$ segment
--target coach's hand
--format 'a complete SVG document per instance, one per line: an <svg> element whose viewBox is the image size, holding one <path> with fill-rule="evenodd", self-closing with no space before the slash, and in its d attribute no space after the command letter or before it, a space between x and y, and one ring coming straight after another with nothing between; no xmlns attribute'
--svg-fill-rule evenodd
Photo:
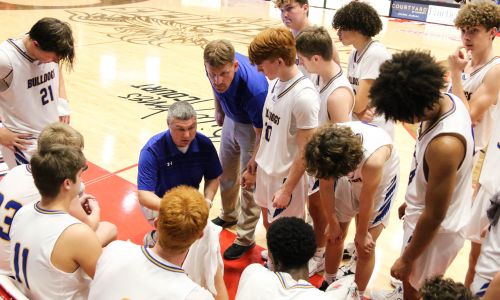
<svg viewBox="0 0 500 300"><path fill-rule="evenodd" d="M285 208L290 204L291 198L291 193L286 191L282 188L281 188L274 194L272 202L274 208Z"/></svg>
<svg viewBox="0 0 500 300"><path fill-rule="evenodd" d="M26 150L28 146L32 144L31 140L27 140L27 139L32 137L32 135L27 133L15 133L4 127L0 127L0 144L10 149L10 150L15 151L15 147L19 149L20 150Z"/></svg>
<svg viewBox="0 0 500 300"><path fill-rule="evenodd" d="M245 170L242 175L241 178L241 185L243 189L251 191L254 189L256 180L256 175L251 173L247 170Z"/></svg>

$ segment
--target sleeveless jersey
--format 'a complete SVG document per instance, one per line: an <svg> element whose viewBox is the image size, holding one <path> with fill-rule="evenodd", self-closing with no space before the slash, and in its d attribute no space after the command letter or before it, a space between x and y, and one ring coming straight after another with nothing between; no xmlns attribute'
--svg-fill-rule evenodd
<svg viewBox="0 0 500 300"><path fill-rule="evenodd" d="M282 82L277 79L271 82L264 106L263 113L263 120L264 124L259 147L256 157L256 160L260 167L269 175L279 177L286 177L296 155L299 150L296 140L296 134L298 129L309 129L316 128L318 124L319 96L311 81L299 73L287 82Z"/></svg>
<svg viewBox="0 0 500 300"><path fill-rule="evenodd" d="M322 292L308 282L304 280L295 281L290 274L283 272L274 272L270 271L261 265L254 263L245 268L240 279L238 289L235 300L269 299L278 300L284 299L305 300L311 300L332 299L328 292Z"/></svg>
<svg viewBox="0 0 500 300"><path fill-rule="evenodd" d="M328 115L328 109L327 105L328 99L333 92L337 89L343 87L347 88L352 94L353 92L352 88L345 74L341 71L333 77L321 88L320 85L320 78L318 74L313 74L312 80L315 86L319 93L320 97L320 106L318 118L319 122L319 126L329 123L330 119ZM350 119L352 119L352 112L353 106L349 114Z"/></svg>
<svg viewBox="0 0 500 300"><path fill-rule="evenodd" d="M498 99L500 99L500 93L497 97L497 104L490 106L474 129L475 148L476 152L485 148L488 144L492 130L493 125L495 118L495 113L494 113L498 106ZM500 57L495 57L480 68L469 74L462 73L462 84L464 92L468 101L471 99L472 95L480 86L483 82L485 77L489 71L500 63ZM450 85L450 93L452 87Z"/></svg>
<svg viewBox="0 0 500 300"><path fill-rule="evenodd" d="M489 145L486 151L479 179L480 184L491 194L494 194L500 186L500 176L498 176L498 169L500 165L500 109L497 108L495 112L496 116L494 118L495 122L489 142Z"/></svg>
<svg viewBox="0 0 500 300"><path fill-rule="evenodd" d="M0 182L0 267L0 274L5 275L11 275L10 260L11 262L10 238L9 233L12 222L14 216L21 207L32 202L39 201L41 197L34 183L29 165L20 165L10 170Z"/></svg>
<svg viewBox="0 0 500 300"><path fill-rule="evenodd" d="M496 226L490 226L485 240L482 244L481 248L481 252L476 265L476 274L483 278L491 281L495 275L500 269L500 227L498 222Z"/></svg>
<svg viewBox="0 0 500 300"><path fill-rule="evenodd" d="M425 207L425 200L427 189L427 181L424 174L424 164L425 154L428 144L437 136L443 134L452 134L461 136L465 140L466 146L465 156L458 170L455 184L446 216L440 226L439 232L460 232L467 223L469 219L472 195L472 178L473 150L474 144L472 132L472 128L469 114L461 100L452 94L444 94L444 96L452 100L453 104L452 108L441 116L432 126L422 131L422 123L418 132L407 191L405 198L407 205L405 213L405 221L413 231L417 222Z"/></svg>
<svg viewBox="0 0 500 300"><path fill-rule="evenodd" d="M391 55L383 44L377 41L371 41L359 54L357 50L353 50L350 54L348 61L348 73L347 75L355 94L358 92L359 86L359 82L364 79L371 79L375 80L379 75L379 68L382 63L391 58ZM387 131L392 139L394 135L394 123L391 121L385 121L385 117L382 115L377 115L371 122ZM357 120L356 116L353 116L353 120Z"/></svg>
<svg viewBox="0 0 500 300"><path fill-rule="evenodd" d="M12 262L11 267L12 272L18 282L27 292L28 299L86 299L90 280L80 267L74 273L67 273L55 268L50 259L55 245L61 234L70 226L81 222L67 213L62 211L46 210L39 207L39 202L21 207L13 221L10 233L11 241Z"/></svg>
<svg viewBox="0 0 500 300"><path fill-rule="evenodd" d="M399 156L393 146L393 141L387 132L381 128L374 125L357 121L352 122L339 123L340 126L347 126L352 129L353 133L361 137L363 145L363 159L354 171L347 176L348 179L351 184L352 191L358 200L363 184L362 169L368 158L379 148L387 145L391 146L391 154L384 166L383 175L378 188L383 190L392 184L395 190L396 183L392 181L399 172Z"/></svg>
<svg viewBox="0 0 500 300"><path fill-rule="evenodd" d="M10 39L0 44L0 51L7 55L11 63L13 72L12 81L8 89L0 93L0 110L4 126L12 131L22 133L29 133L37 137L42 129L49 124L58 121L59 117L57 107L59 96L59 73L58 64L54 63L49 63L39 64L26 54L23 43L18 40Z"/></svg>
<svg viewBox="0 0 500 300"><path fill-rule="evenodd" d="M89 299L186 299L189 294L195 291L200 290L204 291L205 297L199 295L200 300L213 298L209 292L204 290L190 279L189 279L184 270L161 258L149 248L124 241L114 241L106 247L98 261L95 275L90 288Z"/></svg>

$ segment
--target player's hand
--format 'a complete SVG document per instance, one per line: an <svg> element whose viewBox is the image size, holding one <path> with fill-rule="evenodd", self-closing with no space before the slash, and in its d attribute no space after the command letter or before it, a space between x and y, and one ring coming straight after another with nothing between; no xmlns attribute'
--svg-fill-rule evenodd
<svg viewBox="0 0 500 300"><path fill-rule="evenodd" d="M366 231L366 234L360 235L361 234L356 234L354 239L357 253L361 255L365 254L366 255L370 255L375 249L375 243L370 233Z"/></svg>
<svg viewBox="0 0 500 300"><path fill-rule="evenodd" d="M222 110L219 110L215 109L215 119L218 126L223 126L225 114L224 113Z"/></svg>
<svg viewBox="0 0 500 300"><path fill-rule="evenodd" d="M252 191L254 189L256 181L256 174L253 174L251 173L247 170L245 170L242 175L241 178L241 186L246 190Z"/></svg>
<svg viewBox="0 0 500 300"><path fill-rule="evenodd" d="M289 193L283 190L283 188L280 188L274 195L272 201L274 209L275 208L285 208L289 205L291 198L291 193Z"/></svg>
<svg viewBox="0 0 500 300"><path fill-rule="evenodd" d="M99 213L100 209L97 201L93 195L87 194L85 194L80 197L79 196L79 201L83 209L87 215L91 215L93 213Z"/></svg>
<svg viewBox="0 0 500 300"><path fill-rule="evenodd" d="M487 233L488 233L488 230L490 226L490 224L486 225L480 232L480 236L481 238L485 238Z"/></svg>
<svg viewBox="0 0 500 300"><path fill-rule="evenodd" d="M375 112L375 108L372 108L368 107L363 111L356 115L360 121L367 122L372 122L373 118L374 120Z"/></svg>
<svg viewBox="0 0 500 300"><path fill-rule="evenodd" d="M329 221L325 229L326 242L332 244L337 244L341 242L343 233L341 229L337 219L335 219Z"/></svg>
<svg viewBox="0 0 500 300"><path fill-rule="evenodd" d="M451 73L459 73L463 71L468 62L468 58L466 56L464 52L464 47L458 47L456 51L452 54L448 56L448 62L449 68Z"/></svg>
<svg viewBox="0 0 500 300"><path fill-rule="evenodd" d="M399 257L395 262L391 268L391 275L395 278L403 281L407 281L409 276L410 275L413 268L413 263L411 262L406 261L401 257Z"/></svg>
<svg viewBox="0 0 500 300"><path fill-rule="evenodd" d="M252 156L248 162L246 168L246 169L250 174L255 175L256 173L257 168L257 164L255 160L255 156Z"/></svg>
<svg viewBox="0 0 500 300"><path fill-rule="evenodd" d="M68 124L69 126L70 120L70 115L65 115L67 116L59 116L59 120L61 123Z"/></svg>
<svg viewBox="0 0 500 300"><path fill-rule="evenodd" d="M407 206L406 202L402 204L398 209L398 216L401 221L405 215L405 211Z"/></svg>
<svg viewBox="0 0 500 300"><path fill-rule="evenodd" d="M32 135L27 133L15 133L4 127L0 127L0 144L8 148L13 151L15 151L15 147L19 149L20 150L27 150L27 147L33 143L30 140L26 140L32 137Z"/></svg>

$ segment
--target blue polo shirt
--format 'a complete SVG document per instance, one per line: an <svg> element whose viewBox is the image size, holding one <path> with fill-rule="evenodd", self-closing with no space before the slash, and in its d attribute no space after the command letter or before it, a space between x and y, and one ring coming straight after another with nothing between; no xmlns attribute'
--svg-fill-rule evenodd
<svg viewBox="0 0 500 300"><path fill-rule="evenodd" d="M173 141L169 129L152 137L141 150L138 165L138 175L137 184L139 190L152 191L159 197L163 197L165 193L172 188L181 185L187 185L198 189L202 179L208 180L216 178L222 174L222 168L215 148L209 138L197 131L195 138L191 143L186 153L179 151Z"/></svg>
<svg viewBox="0 0 500 300"><path fill-rule="evenodd" d="M225 115L234 121L246 124L251 124L257 128L262 128L262 112L268 89L268 82L265 76L258 71L256 67L252 65L247 57L239 53L235 53L235 58L239 64L238 70L235 73L234 79L228 89L224 93L220 93L213 89L214 94L218 98Z"/></svg>

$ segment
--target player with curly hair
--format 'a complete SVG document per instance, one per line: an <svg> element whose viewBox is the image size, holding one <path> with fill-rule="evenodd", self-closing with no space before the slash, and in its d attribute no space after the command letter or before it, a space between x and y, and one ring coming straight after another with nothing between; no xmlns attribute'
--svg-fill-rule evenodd
<svg viewBox="0 0 500 300"><path fill-rule="evenodd" d="M445 279L441 276L437 276L426 281L424 285L420 289L421 300L475 300L480 299L472 295L471 291L462 284L463 283L456 282L449 278Z"/></svg>
<svg viewBox="0 0 500 300"><path fill-rule="evenodd" d="M394 135L394 124L385 120L383 116L379 116L375 115L370 103L369 90L374 80L378 77L380 65L385 61L390 58L391 55L383 44L373 39L382 29L382 22L377 12L373 7L366 3L353 1L337 10L332 23L333 28L337 30L337 34L343 45L352 45L354 48L349 57L347 75L350 82L355 92L355 102L353 120L361 120L375 124L385 129L392 138Z"/></svg>
<svg viewBox="0 0 500 300"><path fill-rule="evenodd" d="M375 244L383 229L387 226L389 219L389 214L397 188L399 175L399 157L393 147L392 139L382 128L357 121L344 123L336 125L331 124L325 125L318 130L307 144L305 157L308 172L320 179L320 191L322 206L326 212L328 222L327 237L326 264L322 288L326 289L327 286L337 279L337 270L342 259L344 242L350 222L353 218L357 218L356 226L355 243L357 255L357 266L355 272L355 281L359 289L360 298L362 297L373 270L375 259Z"/></svg>
<svg viewBox="0 0 500 300"><path fill-rule="evenodd" d="M418 291L426 279L444 273L464 244L464 230L468 222L471 196L473 149L472 125L469 114L462 101L452 94L444 94L440 92L444 85L444 70L429 53L409 50L394 55L392 59L382 64L380 68L380 75L375 81L370 91L372 102L378 113L382 113L389 119L414 123L421 122L419 130L404 204L400 208L400 217L404 216L403 251L391 269L391 275L403 281L403 286L391 293L372 291L372 299L397 299L392 297L401 297L404 291L404 299L419 299Z"/></svg>

